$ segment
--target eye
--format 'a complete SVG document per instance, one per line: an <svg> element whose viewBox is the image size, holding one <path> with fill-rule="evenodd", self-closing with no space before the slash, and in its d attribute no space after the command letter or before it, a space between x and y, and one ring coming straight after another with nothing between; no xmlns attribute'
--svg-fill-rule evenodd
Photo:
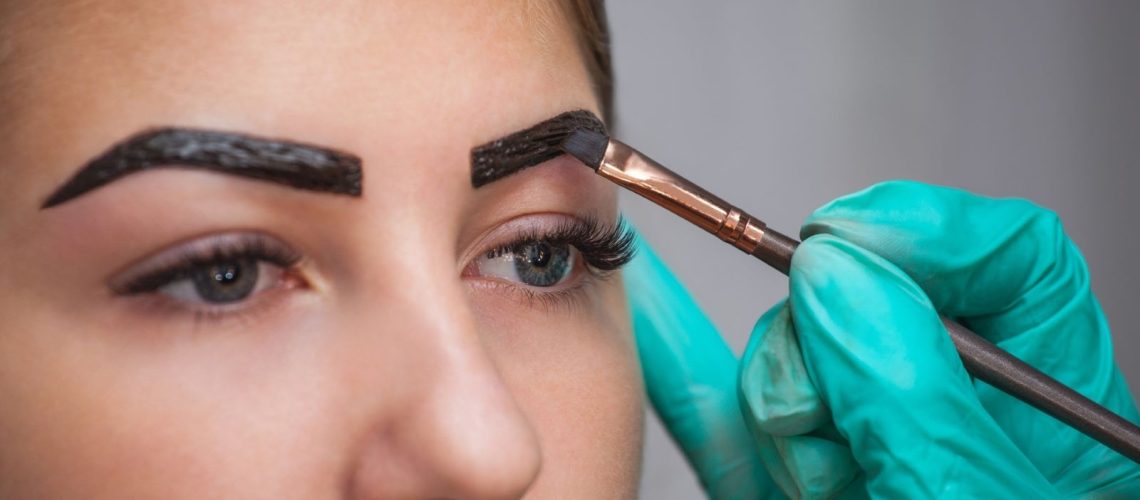
<svg viewBox="0 0 1140 500"><path fill-rule="evenodd" d="M462 273L467 278L485 278L524 285L518 288L529 293L550 297L583 291L584 285L604 280L610 271L618 269L633 257L634 233L619 220L614 223L603 223L592 217L573 217L560 214L533 214L514 219L498 227L484 239L494 241L506 241L501 244L483 246L488 249L469 260Z"/></svg>
<svg viewBox="0 0 1140 500"><path fill-rule="evenodd" d="M571 277L579 259L579 251L569 244L539 240L523 242L488 252L474 262L480 276L495 277L536 287L546 288L561 284Z"/></svg>
<svg viewBox="0 0 1140 500"><path fill-rule="evenodd" d="M124 296L149 296L194 312L224 313L244 309L247 302L255 302L258 296L305 284L296 271L302 256L283 242L268 235L257 233L237 233L206 237L179 245L144 260L111 281L109 286L116 294Z"/></svg>
<svg viewBox="0 0 1140 500"><path fill-rule="evenodd" d="M281 282L284 272L282 268L271 263L248 257L192 265L185 271L186 277L172 281L160 287L157 292L176 300L189 303L228 304L240 302Z"/></svg>

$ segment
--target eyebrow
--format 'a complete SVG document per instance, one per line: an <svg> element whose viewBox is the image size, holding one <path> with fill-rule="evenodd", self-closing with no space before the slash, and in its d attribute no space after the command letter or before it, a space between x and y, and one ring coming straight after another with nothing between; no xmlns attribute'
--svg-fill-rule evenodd
<svg viewBox="0 0 1140 500"><path fill-rule="evenodd" d="M471 155L471 182L473 187L478 188L528 168L539 164L564 154L560 147L563 140L575 131L585 129L606 134L606 127L603 121L590 111L580 109L566 112L527 128L473 148Z"/></svg>
<svg viewBox="0 0 1140 500"><path fill-rule="evenodd" d="M201 169L280 184L311 191L360 197L362 190L362 173L360 157L329 148L283 140L264 138L238 133L186 128L164 127L139 132L116 144L90 161L43 202L43 209L54 207L137 172L160 168L184 168Z"/></svg>

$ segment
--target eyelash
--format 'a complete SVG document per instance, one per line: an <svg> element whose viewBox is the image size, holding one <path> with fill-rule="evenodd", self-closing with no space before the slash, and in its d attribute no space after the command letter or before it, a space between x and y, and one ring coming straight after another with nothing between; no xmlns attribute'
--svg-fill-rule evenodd
<svg viewBox="0 0 1140 500"><path fill-rule="evenodd" d="M248 260L267 263L282 269L283 274L304 285L304 280L296 274L303 255L282 242L263 234L246 234L231 234L205 238L191 243L168 258L161 257L147 269L110 285L111 291L120 296L155 296L154 305L170 306L193 313L195 320L220 319L253 311L256 295L235 304L191 306L169 297L159 297L161 290L167 285L190 278L196 270L223 262ZM533 228L521 231L510 241L483 252L489 258L513 252L526 245L543 242L553 245L570 245L577 249L593 279L603 279L632 259L635 252L633 230L620 219L614 224L604 223L592 217L564 218L548 228ZM495 283L520 293L530 306L554 307L571 305L583 297L581 290L589 281L580 278L575 284L561 289L541 290L519 283Z"/></svg>
<svg viewBox="0 0 1140 500"><path fill-rule="evenodd" d="M600 274L616 270L628 263L635 255L635 234L622 218L613 224L604 224L593 217L561 220L553 229L530 229L520 234L511 242L498 246L484 253L489 257L495 257L514 251L525 245L543 242L555 245L570 245L576 247L591 269Z"/></svg>
<svg viewBox="0 0 1140 500"><path fill-rule="evenodd" d="M241 234L229 239L213 238L191 244L174 258L155 266L157 269L147 271L111 286L113 292L119 295L138 295L156 292L164 286L175 281L189 278L193 271L197 268L225 261L248 259L269 263L286 270L294 268L302 259L303 255L283 244L271 241L267 236L256 234Z"/></svg>

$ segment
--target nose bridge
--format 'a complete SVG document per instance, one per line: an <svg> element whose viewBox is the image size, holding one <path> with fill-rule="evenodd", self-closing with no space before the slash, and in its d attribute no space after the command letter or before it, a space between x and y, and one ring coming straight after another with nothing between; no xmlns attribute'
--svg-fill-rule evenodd
<svg viewBox="0 0 1140 500"><path fill-rule="evenodd" d="M516 498L524 494L538 473L541 457L537 436L512 396L481 341L459 277L431 280L426 273L408 273L400 291L397 304L388 304L383 311L400 317L376 317L376 335L398 335L407 350L400 354L407 357L400 365L417 373L404 373L398 378L412 383L410 390L393 391L400 399L374 416L368 425L376 431L371 433L351 477L354 498L403 497L460 498ZM384 380L376 380L373 391L387 391Z"/></svg>

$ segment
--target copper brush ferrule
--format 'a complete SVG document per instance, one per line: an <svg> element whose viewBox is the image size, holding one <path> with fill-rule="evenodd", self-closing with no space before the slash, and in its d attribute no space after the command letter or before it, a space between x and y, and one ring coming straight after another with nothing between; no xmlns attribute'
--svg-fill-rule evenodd
<svg viewBox="0 0 1140 500"><path fill-rule="evenodd" d="M746 253L756 257L785 274L789 272L792 256L798 245L797 241L773 230L768 229L765 223L678 175L624 143L612 139L607 141L604 153L595 170L597 174L667 209Z"/></svg>
<svg viewBox="0 0 1140 500"><path fill-rule="evenodd" d="M787 275L791 266L792 256L799 244L797 240L767 228L765 223L680 176L629 146L593 130L576 130L562 142L562 150L578 159L608 180L667 209ZM1135 461L1140 463L1140 428L1132 423L1020 360L970 330L943 316L942 320L956 347L964 366L971 375L1043 411Z"/></svg>

